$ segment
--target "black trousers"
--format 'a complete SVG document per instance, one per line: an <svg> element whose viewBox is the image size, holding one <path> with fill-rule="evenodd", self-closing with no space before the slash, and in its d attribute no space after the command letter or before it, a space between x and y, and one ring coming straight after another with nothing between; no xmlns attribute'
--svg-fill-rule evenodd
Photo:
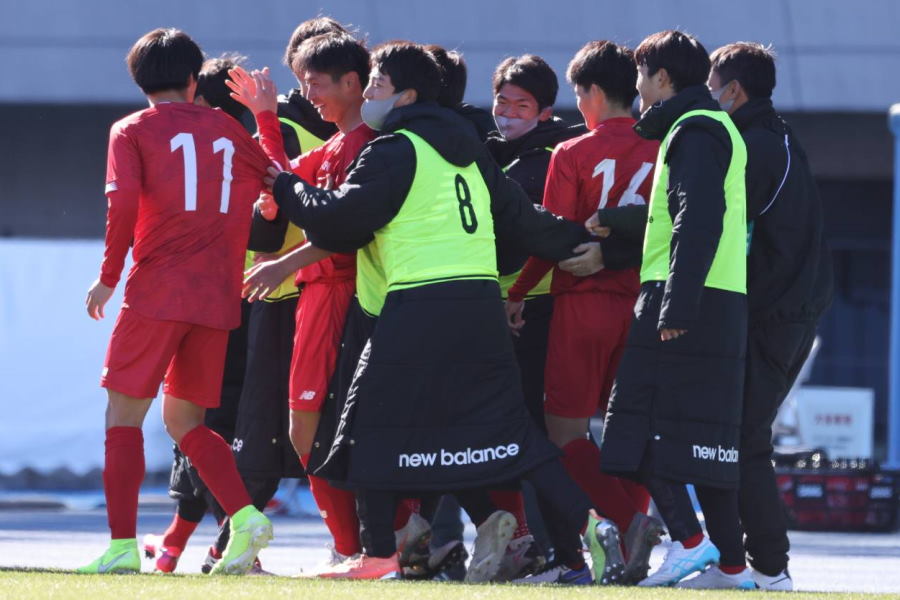
<svg viewBox="0 0 900 600"><path fill-rule="evenodd" d="M546 427L544 415L544 378L550 323L553 310L553 296L545 295L525 300L523 318L527 322L519 335L512 338L517 361L521 372L522 385L526 407L540 429L546 433Z"/></svg>
<svg viewBox="0 0 900 600"><path fill-rule="evenodd" d="M816 332L816 322L776 322L758 325L752 324L749 329L741 436L739 510L745 537L744 545L751 565L757 570L768 575L775 575L787 568L789 545L786 521L772 463L772 426L780 406L793 385L814 343Z"/></svg>

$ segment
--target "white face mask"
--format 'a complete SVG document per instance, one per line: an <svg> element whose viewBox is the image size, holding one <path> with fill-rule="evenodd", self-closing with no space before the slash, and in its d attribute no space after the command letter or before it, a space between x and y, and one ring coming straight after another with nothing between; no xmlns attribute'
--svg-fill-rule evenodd
<svg viewBox="0 0 900 600"><path fill-rule="evenodd" d="M710 93L713 99L717 101L723 111L728 112L732 107L734 103L734 98L728 101L723 103L720 99L726 88L729 82L722 86L719 90L713 91L711 89Z"/></svg>
<svg viewBox="0 0 900 600"><path fill-rule="evenodd" d="M495 114L494 119L498 129L502 136L507 140L514 140L524 135L536 127L539 121L539 116L532 119L510 118Z"/></svg>
<svg viewBox="0 0 900 600"><path fill-rule="evenodd" d="M362 105L361 110L361 116L363 121L373 130L380 131L387 116L394 107L394 104L399 98L402 92L381 100L372 100L366 99Z"/></svg>

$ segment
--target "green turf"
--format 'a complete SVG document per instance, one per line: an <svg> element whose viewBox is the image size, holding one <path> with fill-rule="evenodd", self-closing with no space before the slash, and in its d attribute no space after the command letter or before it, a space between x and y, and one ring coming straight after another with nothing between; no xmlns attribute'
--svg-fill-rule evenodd
<svg viewBox="0 0 900 600"><path fill-rule="evenodd" d="M475 586L447 583L385 581L381 582L349 582L273 577L221 577L148 574L111 576L79 575L55 571L13 570L0 570L0 598L7 599L55 598L85 600L137 600L144 599L189 600L193 599L212 600L260 599L323 600L450 600L537 600L589 598L600 598L618 600L665 600L677 598L755 598L805 600L816 598L859 600L863 599L898 598L894 595L800 592L791 594L751 592L703 592L687 590L598 587L577 587L502 585L481 585Z"/></svg>

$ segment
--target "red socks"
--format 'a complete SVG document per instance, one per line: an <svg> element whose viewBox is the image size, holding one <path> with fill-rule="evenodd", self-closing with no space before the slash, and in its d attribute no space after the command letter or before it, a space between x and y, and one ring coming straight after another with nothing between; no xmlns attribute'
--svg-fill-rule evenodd
<svg viewBox="0 0 900 600"><path fill-rule="evenodd" d="M746 564L739 565L735 565L731 566L727 565L719 565L719 568L723 573L731 575L735 575L740 573L746 569Z"/></svg>
<svg viewBox="0 0 900 600"><path fill-rule="evenodd" d="M333 487L327 480L307 473L311 491L321 515L333 538L335 550L345 556L351 556L362 551L359 534L360 527L357 515L355 496L352 492ZM305 469L308 463L309 454L301 456L301 462Z"/></svg>
<svg viewBox="0 0 900 600"><path fill-rule="evenodd" d="M108 521L112 539L127 539L136 538L136 525L139 489L145 474L145 466L142 429L135 427L113 427L106 430L105 449L105 464L103 474L104 488L107 506Z"/></svg>
<svg viewBox="0 0 900 600"><path fill-rule="evenodd" d="M403 528L407 523L412 514L420 512L421 505L419 499L415 498L407 498L400 501L398 504L393 527L394 531L397 531Z"/></svg>
<svg viewBox="0 0 900 600"><path fill-rule="evenodd" d="M176 547L182 550L184 549L190 537L199 524L199 522L188 521L176 514L173 520L163 536L163 546L171 548Z"/></svg>
<svg viewBox="0 0 900 600"><path fill-rule="evenodd" d="M179 444L181 451L186 455L197 470L201 478L226 513L230 516L252 503L237 469L230 446L219 435L203 425L199 425L184 435Z"/></svg>
<svg viewBox="0 0 900 600"><path fill-rule="evenodd" d="M699 545L703 540L704 536L702 532L691 536L685 540L681 541L682 545L685 549L690 549L695 547Z"/></svg>
<svg viewBox="0 0 900 600"><path fill-rule="evenodd" d="M600 466L600 450L590 439L577 439L566 444L562 449L564 453L562 463L571 477L590 498L592 502L603 514L614 522L623 538L634 516L640 509L620 479L603 473Z"/></svg>
<svg viewBox="0 0 900 600"><path fill-rule="evenodd" d="M524 499L521 490L491 490L489 493L490 499L497 509L509 512L516 518L518 525L516 530L513 535L513 539L517 539L523 536L531 534L528 524L524 504Z"/></svg>

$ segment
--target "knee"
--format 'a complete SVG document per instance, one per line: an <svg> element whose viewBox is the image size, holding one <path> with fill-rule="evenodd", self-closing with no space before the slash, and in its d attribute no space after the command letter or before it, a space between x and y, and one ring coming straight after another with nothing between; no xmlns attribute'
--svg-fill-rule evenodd
<svg viewBox="0 0 900 600"><path fill-rule="evenodd" d="M184 436L189 432L198 426L203 424L202 420L193 415L175 414L164 414L164 425L167 432L174 441L179 444Z"/></svg>

